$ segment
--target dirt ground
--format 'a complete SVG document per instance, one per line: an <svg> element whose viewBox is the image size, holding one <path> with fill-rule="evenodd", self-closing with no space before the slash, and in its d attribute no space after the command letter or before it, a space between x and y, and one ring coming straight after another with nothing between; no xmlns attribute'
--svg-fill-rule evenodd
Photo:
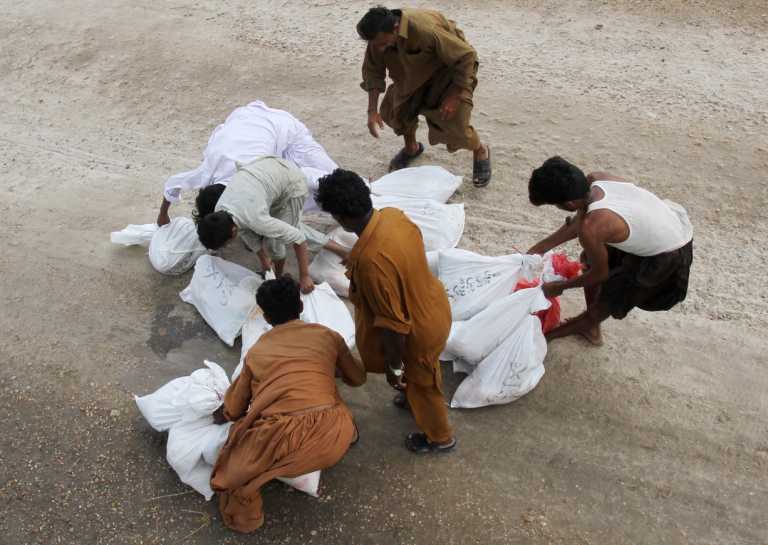
<svg viewBox="0 0 768 545"><path fill-rule="evenodd" d="M190 277L166 278L154 272L141 249L110 245L109 231L154 220L166 176L195 166L211 129L237 106L258 98L298 115L341 165L377 178L399 145L391 133L376 142L366 134L366 97L358 87L363 46L353 29L369 2L230 0L164 1L31 0L0 5L0 160L4 169L0 203L0 544L27 544L479 544L589 545L620 544L767 545L768 541L768 362L768 300L764 289L768 151L768 7L764 1L607 0L435 1L428 3L458 21L482 57L473 123L492 146L495 172L491 187L480 191L466 183L453 200L466 202L467 226L461 247L493 255L525 248L562 221L562 212L529 206L525 188L530 170L556 152L589 169L614 171L686 206L696 227L694 268L688 300L670 313L636 313L605 327L606 345L596 350L572 338L553 342L545 363L548 372L536 390L512 405L451 413L460 444L455 454L433 458L413 457L402 448L402 437L414 424L390 405L391 391L379 376L359 390L343 389L360 426L362 440L339 465L324 473L319 501L274 483L265 488L266 526L254 536L238 536L222 526L216 508L181 485L164 460L164 438L150 429L136 411L131 394L147 392L211 359L232 370L239 354L221 343L193 309L177 297ZM420 162L471 175L470 155L429 148ZM565 314L580 311L579 293L564 297ZM173 213L189 214L191 194ZM236 251L228 257L247 265L251 257ZM460 379L446 372L449 392Z"/></svg>

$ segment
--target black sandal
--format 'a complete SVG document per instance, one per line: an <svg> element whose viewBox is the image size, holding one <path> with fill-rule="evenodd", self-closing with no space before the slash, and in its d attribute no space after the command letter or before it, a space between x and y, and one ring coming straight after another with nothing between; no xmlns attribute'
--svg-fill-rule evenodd
<svg viewBox="0 0 768 545"><path fill-rule="evenodd" d="M396 407L401 409L411 411L405 392L398 392L394 397L392 401Z"/></svg>
<svg viewBox="0 0 768 545"><path fill-rule="evenodd" d="M485 159L473 161L473 185L478 188L484 188L490 183L492 171L491 166L491 151L489 146L486 146L488 157Z"/></svg>
<svg viewBox="0 0 768 545"><path fill-rule="evenodd" d="M450 442L446 444L439 444L430 442L424 433L418 432L407 434L405 445L408 450L417 454L438 453L444 453L449 452L455 448L457 443L456 439L452 438Z"/></svg>
<svg viewBox="0 0 768 545"><path fill-rule="evenodd" d="M418 143L419 148L417 152L413 154L408 153L405 147L400 150L389 163L389 170L390 172L406 168L410 163L413 160L422 154L425 148L422 143Z"/></svg>

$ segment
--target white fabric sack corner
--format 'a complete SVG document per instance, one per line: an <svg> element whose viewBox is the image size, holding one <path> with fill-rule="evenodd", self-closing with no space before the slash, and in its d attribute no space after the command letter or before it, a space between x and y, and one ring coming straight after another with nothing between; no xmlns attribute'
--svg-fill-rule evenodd
<svg viewBox="0 0 768 545"><path fill-rule="evenodd" d="M333 290L338 295L342 297L348 297L349 289L349 280L346 276L346 268L342 263L342 259L332 252L326 249L321 249L310 264L309 272L314 282L319 283L327 283ZM353 233L346 232L342 227L338 227L329 233L330 238L350 251L357 241L357 236Z"/></svg>
<svg viewBox="0 0 768 545"><path fill-rule="evenodd" d="M149 246L149 259L153 267L162 274L177 275L184 273L194 266L198 258L208 251L199 240L195 223L192 219L183 217L175 217L169 223L157 229L153 236Z"/></svg>
<svg viewBox="0 0 768 545"><path fill-rule="evenodd" d="M409 198L434 200L443 203L447 202L462 183L462 177L453 174L440 166L420 166L401 169L383 176L371 184L371 191L376 195L396 196Z"/></svg>
<svg viewBox="0 0 768 545"><path fill-rule="evenodd" d="M244 267L214 256L203 255L198 258L193 276L189 284L180 294L181 299L195 306L204 319L227 345L232 346L242 327L256 304L255 293L261 282L260 277Z"/></svg>
<svg viewBox="0 0 768 545"><path fill-rule="evenodd" d="M158 228L155 222L150 224L130 224L120 231L111 232L110 239L112 243L128 246L137 245L148 246Z"/></svg>

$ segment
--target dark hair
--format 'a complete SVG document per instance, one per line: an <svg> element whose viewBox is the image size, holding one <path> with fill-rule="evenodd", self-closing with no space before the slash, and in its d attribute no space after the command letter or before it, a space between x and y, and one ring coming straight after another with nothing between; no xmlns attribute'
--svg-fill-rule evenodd
<svg viewBox="0 0 768 545"><path fill-rule="evenodd" d="M544 204L559 204L584 198L589 193L589 184L585 175L579 168L557 155L546 160L541 167L534 170L529 181L529 198L531 203L537 206Z"/></svg>
<svg viewBox="0 0 768 545"><path fill-rule="evenodd" d="M382 32L387 33L393 32L398 19L397 15L393 11L381 6L377 6L370 9L361 19L358 23L356 29L360 38L366 41L370 41L374 39L378 33Z"/></svg>
<svg viewBox="0 0 768 545"><path fill-rule="evenodd" d="M204 217L209 214L214 212L216 204L226 187L224 184L217 183L200 189L196 198L195 203L196 208L192 213L193 220L197 223Z"/></svg>
<svg viewBox="0 0 768 545"><path fill-rule="evenodd" d="M353 218L362 218L372 210L372 204L369 188L359 175L354 172L338 168L330 174L319 179L319 187L315 194L315 200L322 210L332 215Z"/></svg>
<svg viewBox="0 0 768 545"><path fill-rule="evenodd" d="M257 302L272 325L278 325L299 318L302 309L298 283L289 275L285 275L278 279L264 281L257 290L256 297Z"/></svg>
<svg viewBox="0 0 768 545"><path fill-rule="evenodd" d="M217 250L226 244L232 237L232 229L234 226L234 222L230 214L224 211L218 211L206 215L199 220L197 224L197 230L198 236L202 244L209 250Z"/></svg>

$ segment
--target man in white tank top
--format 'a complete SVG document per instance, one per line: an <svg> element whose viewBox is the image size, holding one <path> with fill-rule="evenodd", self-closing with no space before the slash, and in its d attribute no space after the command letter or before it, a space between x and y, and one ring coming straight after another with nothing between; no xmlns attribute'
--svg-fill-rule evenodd
<svg viewBox="0 0 768 545"><path fill-rule="evenodd" d="M602 344L600 323L610 316L621 320L634 306L649 311L668 310L686 298L692 255L692 228L685 211L680 205L665 200L616 176L602 172L593 172L587 176L576 166L559 157L552 157L532 173L529 185L529 200L536 206L548 204L577 214L558 230L529 249L528 253L542 254L577 237L583 249L584 274L570 280L546 283L542 287L547 296L559 296L565 289L584 288L587 310L573 319L565 322L547 334L548 340L578 333L596 346Z"/></svg>

